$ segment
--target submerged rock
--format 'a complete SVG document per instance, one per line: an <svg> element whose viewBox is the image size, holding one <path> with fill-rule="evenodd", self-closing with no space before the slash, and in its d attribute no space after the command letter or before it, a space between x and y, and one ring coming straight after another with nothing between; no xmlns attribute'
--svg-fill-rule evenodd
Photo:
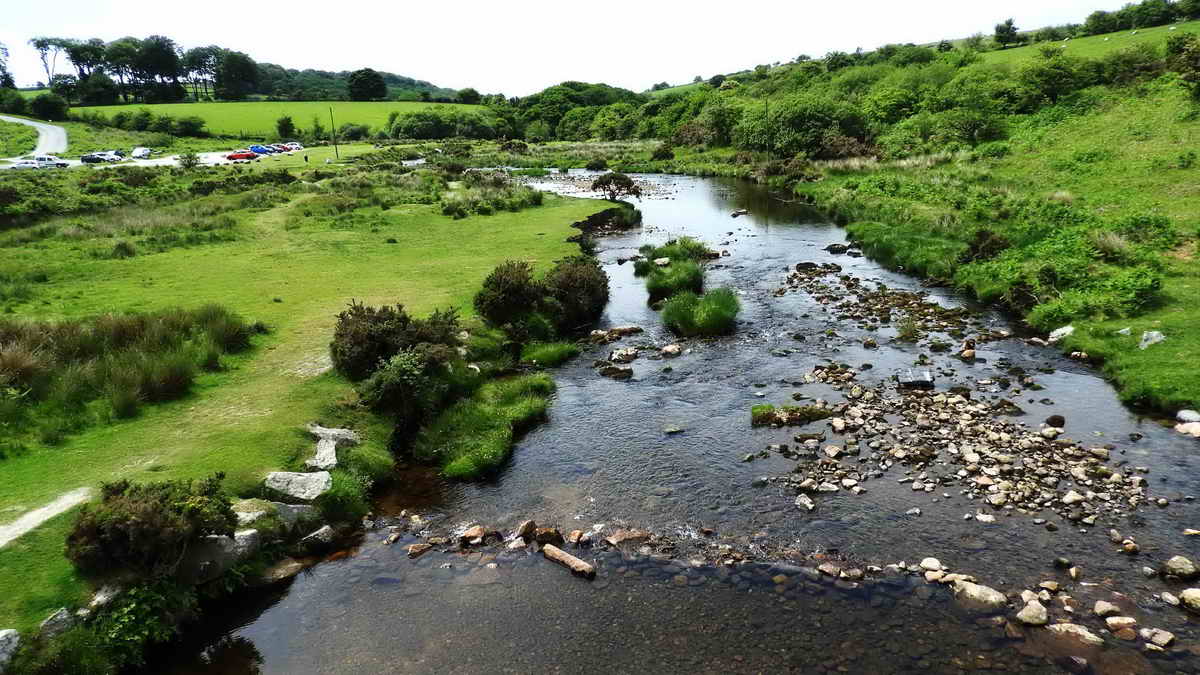
<svg viewBox="0 0 1200 675"><path fill-rule="evenodd" d="M1178 577L1185 580L1189 580L1198 576L1198 571L1194 563L1186 557L1180 555L1176 555L1165 562L1163 569L1164 574Z"/></svg>
<svg viewBox="0 0 1200 675"><path fill-rule="evenodd" d="M1056 635L1079 643L1088 646L1102 646L1104 643L1103 639L1093 633L1086 628L1077 624L1065 623L1049 625L1047 629Z"/></svg>
<svg viewBox="0 0 1200 675"><path fill-rule="evenodd" d="M954 586L955 597L965 608L982 611L997 611L1007 606L1007 599L1004 594L992 588L983 585L965 581L957 581Z"/></svg>
<svg viewBox="0 0 1200 675"><path fill-rule="evenodd" d="M1047 609L1036 599L1028 601L1025 606L1015 617L1020 621L1028 625L1040 626L1048 623L1049 618Z"/></svg>

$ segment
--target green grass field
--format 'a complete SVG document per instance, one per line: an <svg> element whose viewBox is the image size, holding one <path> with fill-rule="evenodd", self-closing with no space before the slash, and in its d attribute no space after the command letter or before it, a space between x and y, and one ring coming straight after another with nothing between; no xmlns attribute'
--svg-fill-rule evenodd
<svg viewBox="0 0 1200 675"><path fill-rule="evenodd" d="M0 121L0 157L13 157L20 156L32 151L36 146L38 134L34 128L22 124Z"/></svg>
<svg viewBox="0 0 1200 675"><path fill-rule="evenodd" d="M671 87L655 91L651 91L645 92L652 97L656 97L668 94L673 94L677 93L681 94L688 93L694 90L704 87L706 83L702 82L698 83L690 83Z"/></svg>
<svg viewBox="0 0 1200 675"><path fill-rule="evenodd" d="M166 114L174 117L197 116L205 119L210 133L234 136L244 135L261 137L274 134L276 120L282 115L290 115L298 128L311 128L314 116L319 117L321 125L328 130L330 124L329 111L332 106L335 125L340 126L346 123L364 124L377 128L385 124L391 111L406 113L442 106L452 106L462 110L485 111L486 107L412 102L340 102L254 102L194 103L77 107L75 111L97 111L109 116L118 111L133 112L144 107L159 115Z"/></svg>
<svg viewBox="0 0 1200 675"><path fill-rule="evenodd" d="M1034 58L1039 52L1040 47L1049 44L1057 46L1066 45L1065 53L1078 57L1097 58L1130 46L1140 44L1163 45L1170 35L1188 31L1200 34L1200 21L1175 24L1176 30L1172 31L1168 25L1136 30L1136 36L1132 30L1079 38L1073 38L1066 42L1040 43L1009 49L985 52L981 55L985 62L1015 64Z"/></svg>
<svg viewBox="0 0 1200 675"><path fill-rule="evenodd" d="M122 260L98 259L76 241L53 239L7 250L6 258L46 270L51 280L33 301L17 308L17 315L33 318L67 317L219 302L250 318L264 321L274 329L251 354L230 359L228 371L199 378L197 391L183 400L146 408L139 418L89 429L53 448L37 447L23 455L0 461L0 479L7 487L0 496L0 520L8 521L70 489L118 478L141 480L198 477L219 470L228 473L227 488L242 494L254 488L269 470L298 466L313 444L298 431L306 423L322 417L333 403L351 396L351 386L333 373L318 374L328 362L328 346L337 313L353 298L372 304L401 302L415 314L450 305L470 316L472 296L493 266L508 258L528 259L541 269L577 249L564 241L573 231L568 225L600 209L595 201L548 197L543 207L454 220L425 205L359 209L355 218L324 225L289 218L290 211L309 197L302 194L286 205L239 214L238 240L146 254ZM66 515L0 550L0 626L29 630L54 609L86 591L62 554L63 536L71 519ZM386 433L368 434L367 443L382 448Z"/></svg>

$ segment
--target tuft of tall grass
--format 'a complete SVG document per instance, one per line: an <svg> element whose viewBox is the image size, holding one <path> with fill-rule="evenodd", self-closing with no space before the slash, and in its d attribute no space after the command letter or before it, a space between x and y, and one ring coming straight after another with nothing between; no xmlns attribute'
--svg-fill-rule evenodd
<svg viewBox="0 0 1200 675"><path fill-rule="evenodd" d="M537 342L526 344L522 350L521 358L522 362L544 367L557 367L580 353L579 347L574 343L562 341L556 342Z"/></svg>
<svg viewBox="0 0 1200 675"><path fill-rule="evenodd" d="M651 302L667 298L682 292L689 291L697 294L703 290L703 272L698 263L691 261L673 262L666 267L655 267L648 275L646 279L646 288L649 293Z"/></svg>
<svg viewBox="0 0 1200 675"><path fill-rule="evenodd" d="M740 304L734 292L727 288L718 288L699 296L691 292L684 292L671 297L663 306L662 315L664 323L675 333L685 336L712 336L732 333L736 326L736 317L740 309Z"/></svg>

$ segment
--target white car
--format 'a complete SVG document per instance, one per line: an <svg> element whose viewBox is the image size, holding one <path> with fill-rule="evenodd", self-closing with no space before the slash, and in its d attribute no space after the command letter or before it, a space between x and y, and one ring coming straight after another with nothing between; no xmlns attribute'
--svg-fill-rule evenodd
<svg viewBox="0 0 1200 675"><path fill-rule="evenodd" d="M68 166L68 162L52 155L43 155L41 156L36 156L32 159L37 163L39 168L65 168Z"/></svg>
<svg viewBox="0 0 1200 675"><path fill-rule="evenodd" d="M141 147L137 147L132 150L130 156L134 159L147 159L151 157L152 152L149 148Z"/></svg>
<svg viewBox="0 0 1200 675"><path fill-rule="evenodd" d="M39 164L34 160L17 160L10 168L15 170L19 169L24 170L41 168Z"/></svg>
<svg viewBox="0 0 1200 675"><path fill-rule="evenodd" d="M283 144L292 150L295 151L303 149L303 147L300 143L296 142L291 142L289 143Z"/></svg>

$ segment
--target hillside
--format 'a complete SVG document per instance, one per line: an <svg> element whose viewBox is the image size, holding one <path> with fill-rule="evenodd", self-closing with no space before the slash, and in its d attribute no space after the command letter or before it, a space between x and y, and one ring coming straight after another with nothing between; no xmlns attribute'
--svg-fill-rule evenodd
<svg viewBox="0 0 1200 675"><path fill-rule="evenodd" d="M1014 64L1029 60L1038 54L1038 50L1045 44L1066 45L1064 52L1077 57L1099 58L1128 47L1139 45L1146 45L1160 49L1170 35L1182 32L1200 32L1200 20L1164 26L1160 26L1142 29L1120 31L1107 34L1076 38L1061 42L1045 43L1037 43L1015 48L983 52L982 57L985 63Z"/></svg>

